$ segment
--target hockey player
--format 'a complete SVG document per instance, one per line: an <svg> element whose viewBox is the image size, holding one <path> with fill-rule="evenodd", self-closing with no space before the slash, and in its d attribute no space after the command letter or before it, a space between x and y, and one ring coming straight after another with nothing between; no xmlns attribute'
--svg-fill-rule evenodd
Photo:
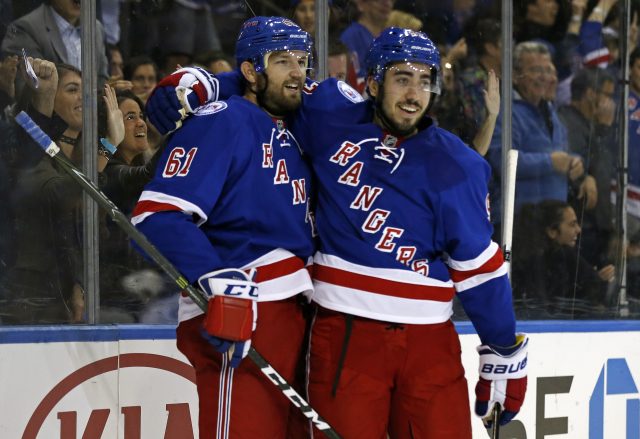
<svg viewBox="0 0 640 439"><path fill-rule="evenodd" d="M274 385L266 380L254 364L242 360L252 342L265 358L289 381L293 381L295 368L301 349L305 324L297 301L299 293L313 289L306 267L314 249L309 201L311 176L299 146L282 118L298 107L310 53L310 36L289 20L270 17L257 17L244 23L237 41L236 58L246 86L246 94L201 107L170 140L153 179L142 194L134 211L132 221L191 282L198 285L210 297L206 316L188 296L180 299L177 345L195 367L199 404L199 433L201 438L282 438L286 433L290 403Z"/></svg>
<svg viewBox="0 0 640 439"><path fill-rule="evenodd" d="M487 188L490 170L485 161L452 134L435 126L426 112L439 90L439 52L425 34L391 27L375 39L367 59L369 100L364 102L354 90L336 80L307 84L302 108L295 113L291 128L310 158L318 184L317 211L319 249L314 258L314 300L319 306L312 333L309 382L310 402L344 438L398 438L471 438L467 387L460 356L460 344L451 318L453 297L456 293L480 336L480 380L476 387L475 413L485 419L495 403L502 405L501 424L506 424L519 412L526 390L527 336L516 335L510 288L499 245L491 241Z"/></svg>
<svg viewBox="0 0 640 439"><path fill-rule="evenodd" d="M314 258L314 300L320 307L312 329L309 383L310 402L344 438L380 438L388 431L391 438L471 438L467 385L460 357L460 344L451 318L453 297L456 293L480 337L480 381L476 388L475 413L486 418L495 401L503 405L502 423L508 423L519 410L526 390L527 337L516 334L509 282L499 246L491 241L492 229L489 218L487 189L490 173L487 163L452 134L435 126L426 112L440 88L438 51L425 34L391 27L375 39L367 57L369 99L348 111L300 111L292 128L309 155L317 179L319 248Z"/></svg>

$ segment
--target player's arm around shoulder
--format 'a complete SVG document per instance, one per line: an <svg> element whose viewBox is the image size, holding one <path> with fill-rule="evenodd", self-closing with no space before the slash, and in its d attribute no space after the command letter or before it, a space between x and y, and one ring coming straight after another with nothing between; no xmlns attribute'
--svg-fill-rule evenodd
<svg viewBox="0 0 640 439"><path fill-rule="evenodd" d="M239 110L234 105L221 101L215 101L200 107L195 114L186 119L182 127L171 134L166 147L156 169L155 181L164 188L172 186L182 188L186 184L182 181L193 181L199 188L206 181L210 181L212 190L220 186L222 180L228 173L244 132L238 114Z"/></svg>
<svg viewBox="0 0 640 439"><path fill-rule="evenodd" d="M358 104L364 102L364 98L353 88L345 82L332 78L328 78L321 82L317 82L307 78L303 87L303 109L306 111L310 110L321 111L332 111L352 108L354 104Z"/></svg>
<svg viewBox="0 0 640 439"><path fill-rule="evenodd" d="M490 166L484 158L474 149L465 143L456 135L440 128L437 128L450 147L452 159L456 160L465 171L471 178L482 178L488 181L490 174Z"/></svg>
<svg viewBox="0 0 640 439"><path fill-rule="evenodd" d="M429 159L425 161L431 187L437 188L438 192L451 190L455 187L462 186L458 190L465 192L472 188L479 189L487 188L491 173L491 169L486 160L454 134L438 127L434 127L431 135L428 139L429 146L428 151Z"/></svg>
<svg viewBox="0 0 640 439"><path fill-rule="evenodd" d="M213 146L226 144L228 142L221 142L220 140L229 138L242 122L236 118L238 112L234 105L230 105L225 101L211 101L196 109L196 111L185 119L181 127L177 129L169 135L168 144L170 146L186 141L203 146Z"/></svg>

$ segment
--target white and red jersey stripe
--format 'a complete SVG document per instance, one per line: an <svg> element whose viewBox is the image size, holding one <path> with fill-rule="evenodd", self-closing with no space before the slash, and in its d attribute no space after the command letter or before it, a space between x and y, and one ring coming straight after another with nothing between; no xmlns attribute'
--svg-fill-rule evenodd
<svg viewBox="0 0 640 439"><path fill-rule="evenodd" d="M611 59L611 55L607 47L601 47L603 48L596 49L586 54L583 58L583 62L586 66L606 68Z"/></svg>
<svg viewBox="0 0 640 439"><path fill-rule="evenodd" d="M632 184L628 184L627 189L627 213L635 217L640 218L640 187ZM610 200L613 205L615 205L617 201L617 182L612 179L610 189Z"/></svg>
<svg viewBox="0 0 640 439"><path fill-rule="evenodd" d="M460 261L447 257L445 263L450 267L449 271L457 292L461 292L478 286L493 279L507 274L508 268L504 262L502 252L498 244L492 241L486 249L476 257L470 260Z"/></svg>
<svg viewBox="0 0 640 439"><path fill-rule="evenodd" d="M257 273L255 279L259 287L259 302L282 300L300 293L310 294L313 289L311 277L307 268L309 261L305 261L289 252L283 249L276 249L240 268L243 269L257 268ZM183 292L179 300L179 309L178 313L179 321L185 321L203 313L201 309Z"/></svg>
<svg viewBox="0 0 640 439"><path fill-rule="evenodd" d="M452 314L452 299L455 293L453 283L424 276L410 270L391 268L375 268L351 263L339 257L316 252L313 269L314 285L313 301L328 309L382 321L416 324L432 324L447 321Z"/></svg>
<svg viewBox="0 0 640 439"><path fill-rule="evenodd" d="M627 212L631 215L635 217L640 218L640 187L635 185L629 184L627 194Z"/></svg>
<svg viewBox="0 0 640 439"><path fill-rule="evenodd" d="M131 221L133 225L137 225L152 214L163 211L180 211L189 215L196 215L198 218L197 225L203 224L207 219L207 215L196 205L186 200L159 192L151 191L143 191L133 211Z"/></svg>

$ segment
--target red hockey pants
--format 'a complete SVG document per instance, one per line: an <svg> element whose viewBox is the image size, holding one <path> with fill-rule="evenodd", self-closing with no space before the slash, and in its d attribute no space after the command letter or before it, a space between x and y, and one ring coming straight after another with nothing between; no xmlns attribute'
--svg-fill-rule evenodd
<svg viewBox="0 0 640 439"><path fill-rule="evenodd" d="M352 316L320 308L312 328L309 385L310 403L344 439L387 439L387 432L391 439L471 439L470 407L461 356L459 339L452 322L423 325L389 323ZM314 438L323 438L322 434L315 430ZM345 338L350 319L350 336ZM346 345L346 355L342 351Z"/></svg>
<svg viewBox="0 0 640 439"><path fill-rule="evenodd" d="M286 437L289 420L296 409L274 384L269 381L249 358L244 358L237 369L223 368L221 356L200 334L204 314L180 323L177 329L177 346L195 368L199 405L199 439L282 439ZM252 337L252 345L289 383L293 383L302 343L305 325L301 310L295 298L271 302L259 302L257 328Z"/></svg>

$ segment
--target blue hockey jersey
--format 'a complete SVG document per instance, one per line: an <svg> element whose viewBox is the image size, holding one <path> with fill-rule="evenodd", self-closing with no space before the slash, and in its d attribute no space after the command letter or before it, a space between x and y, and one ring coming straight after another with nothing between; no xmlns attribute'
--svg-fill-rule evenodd
<svg viewBox="0 0 640 439"><path fill-rule="evenodd" d="M200 108L171 138L158 165L154 178L145 188L134 211L132 221L192 283L203 274L221 268L258 268L257 278L261 301L280 300L313 288L306 266L314 250L312 214L310 210L311 174L297 142L282 120L275 120L254 104L241 97L231 97L228 101L210 103ZM181 299L179 316L182 321L202 312L187 297Z"/></svg>
<svg viewBox="0 0 640 439"><path fill-rule="evenodd" d="M344 82L329 79L319 84L308 80L303 91L303 105L290 120L291 130L312 161L318 188L316 212L319 235L319 248L314 257L314 301L328 308L374 319L403 323L437 323L450 319L453 295L457 294L483 342L509 347L515 343L515 324L510 287L500 248L491 239L492 229L489 216L487 183L491 172L487 163L452 134L436 127L427 119L420 133L407 139L396 139L374 124L372 103L364 101L360 95ZM238 73L220 77L220 96L227 97L242 91Z"/></svg>
<svg viewBox="0 0 640 439"><path fill-rule="evenodd" d="M305 96L304 104L292 124L292 130L310 157L316 178L318 191L316 214L320 248L314 258L314 301L327 308L352 314L385 321L422 324L443 322L450 319L453 295L457 293L483 342L506 346L514 343L515 321L507 272L499 246L491 240L492 230L488 206L488 186L490 168L486 162L454 135L435 126L427 117L419 134L405 139L396 138L373 123L373 102L364 102L348 92L343 83L328 79Z"/></svg>

